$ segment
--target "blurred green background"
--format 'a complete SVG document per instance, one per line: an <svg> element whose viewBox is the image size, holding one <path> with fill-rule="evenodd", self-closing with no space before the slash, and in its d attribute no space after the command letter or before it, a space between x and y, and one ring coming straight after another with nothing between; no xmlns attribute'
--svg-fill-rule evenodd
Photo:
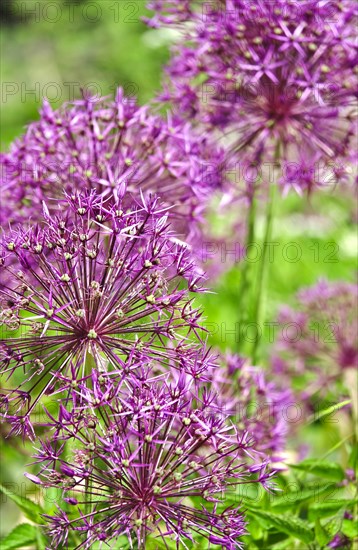
<svg viewBox="0 0 358 550"><path fill-rule="evenodd" d="M82 88L104 95L113 94L117 85L122 85L128 95L136 95L141 104L153 97L159 88L162 69L168 57L168 49L173 37L168 31L148 29L139 19L145 14L145 1L103 0L95 2L60 0L48 2L44 0L14 2L2 0L0 14L2 19L1 52L2 87L0 130L2 150L6 150L12 140L23 132L26 124L38 118L38 111L45 95L55 107L80 96ZM273 240L279 243L273 261L269 267L266 319L273 320L279 304L293 303L295 293L300 287L313 284L320 278L353 280L356 266L357 241L351 192L339 191L318 193L309 200L293 194L280 200L273 232ZM208 324L215 327L209 337L210 343L225 349L237 350L238 344L233 333L238 316L236 307L240 277L239 268L233 268L215 284L215 293L200 298ZM21 475L31 461L31 445L24 446L13 439L2 445L2 480L8 483L14 480L14 490L32 491L34 486ZM2 519L0 525L0 536L8 532L21 520L15 506L2 496L1 505ZM332 446L339 435L316 430L307 434L307 442L315 446L314 454L319 455L327 437ZM283 252L284 246L293 242L298 245L301 255L297 261L289 261ZM263 336L262 343L262 363L267 365L268 337Z"/></svg>
<svg viewBox="0 0 358 550"><path fill-rule="evenodd" d="M147 101L159 87L161 69L167 57L168 31L152 31L140 19L146 13L144 0L127 1L119 0L82 1L78 0L1 0L2 27L1 48L2 92L1 117L1 145L2 149L15 137L21 133L25 125L38 117L38 110L45 95L56 106L81 95L81 88L100 95L113 94L117 85L123 86L128 95L136 95L141 103Z"/></svg>

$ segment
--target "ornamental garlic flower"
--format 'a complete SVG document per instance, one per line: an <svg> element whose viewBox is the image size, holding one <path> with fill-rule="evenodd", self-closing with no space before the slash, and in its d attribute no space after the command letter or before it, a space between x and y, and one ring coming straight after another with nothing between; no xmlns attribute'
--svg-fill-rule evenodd
<svg viewBox="0 0 358 550"><path fill-rule="evenodd" d="M140 380L130 375L121 386L113 387L112 397L98 405L97 395L102 389L95 384L93 390L88 389L86 406L73 409L61 423L48 423L56 429L52 442L44 443L35 458L41 465L40 474L29 478L46 487L61 487L63 503L69 504L70 512L64 513L62 503L56 516L46 516L53 545L67 544L73 533L77 535L78 549L90 549L95 542L104 542L111 548L121 547L121 535L130 547L144 550L151 539L166 542L168 537L174 539L177 547L188 548L186 541L200 540L202 544L218 544L227 549L243 548L239 538L246 531L241 507L225 501L225 494L240 484L257 483L269 488L272 474L266 471L266 465L251 459L250 441L245 432L240 433L228 422L226 416L204 404L193 409L186 386L169 383L168 377ZM71 442L71 454L66 453L66 447ZM246 450L246 459L241 458Z"/></svg>
<svg viewBox="0 0 358 550"><path fill-rule="evenodd" d="M187 234L193 226L192 222L199 216L207 195L220 184L221 153L204 135L193 132L189 124L169 115L167 119L151 114L147 106L139 107L132 98L126 98L119 87L114 102L104 98L85 97L54 111L46 101L43 106L40 120L29 125L25 135L13 143L9 152L1 156L1 176L0 190L3 202L2 223L7 224L38 222L42 216L42 201L45 201L51 213L55 213L64 190L70 193L94 189L111 203L124 185L127 189L129 205L133 197L139 197L140 192L157 194L163 202L172 207L172 217L181 232Z"/></svg>
<svg viewBox="0 0 358 550"><path fill-rule="evenodd" d="M142 204L124 211L121 198L115 207L107 208L93 192L86 196L82 195L66 196L64 214L52 217L45 213L45 224L27 229L20 228L9 233L3 238L2 246L5 256L0 269L6 281L0 289L1 312L0 319L3 325L3 334L0 340L0 365L2 373L9 376L16 371L23 370L25 375L18 387L3 398L5 407L14 399L27 402L37 393L36 399L26 412L26 420L35 405L44 393L52 393L60 381L71 375L75 384L78 377L83 378L94 365L100 371L123 371L124 361L131 356L135 364L152 358L160 364L182 369L182 355L191 356L190 371L192 376L199 378L206 367L202 341L198 335L200 313L193 305L188 291L199 291L200 280L186 248L172 239L167 223L168 211L160 206L157 199L143 200ZM7 331L18 330L13 337Z"/></svg>
<svg viewBox="0 0 358 550"><path fill-rule="evenodd" d="M347 377L358 368L358 331L357 320L358 290L356 285L340 281L328 282L323 280L314 286L303 290L298 294L297 305L295 309L287 307L281 309L278 316L278 323L283 329L279 332L280 336L275 344L272 359L272 366L278 381L291 380L292 387L296 388L303 402L310 402L314 396L319 396L322 390L326 390L326 394L337 392L347 396L347 388L344 388L344 383L351 384Z"/></svg>
<svg viewBox="0 0 358 550"><path fill-rule="evenodd" d="M218 394L218 404L233 420L238 428L246 430L253 437L255 450L262 452L273 460L280 460L285 449L289 426L288 409L294 403L293 395L289 387L282 389L262 368L250 366L245 358L237 355L225 355L220 358L221 368L212 370L211 385L212 390Z"/></svg>
<svg viewBox="0 0 358 550"><path fill-rule="evenodd" d="M355 149L353 141L357 81L354 73L357 57L356 35L357 3L350 0L320 2L315 0L269 2L264 0L249 3L244 0L233 0L214 2L189 1L177 3L153 0L148 7L156 11L150 25L173 25L182 31L182 40L174 48L173 56L167 70L168 78L160 100L172 102L180 112L212 132L221 131L229 150L229 158L238 154L240 163L256 163L262 167L280 167L281 184L310 192L322 183L322 172L330 171L338 180L346 175L336 168L336 163L346 165ZM307 165L301 175L300 162L302 158L310 161L307 177ZM266 171L262 181L268 181Z"/></svg>

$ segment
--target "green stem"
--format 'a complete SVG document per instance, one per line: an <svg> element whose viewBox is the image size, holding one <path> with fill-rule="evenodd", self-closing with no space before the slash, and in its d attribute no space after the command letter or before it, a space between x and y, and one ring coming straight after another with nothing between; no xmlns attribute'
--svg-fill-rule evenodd
<svg viewBox="0 0 358 550"><path fill-rule="evenodd" d="M355 368L350 368L345 370L344 377L344 381L349 393L351 400L351 406L352 414L353 426L355 426L355 437L358 441L358 376L357 372Z"/></svg>
<svg viewBox="0 0 358 550"><path fill-rule="evenodd" d="M253 316L253 321L257 327L262 328L262 322L264 315L264 303L265 297L264 292L266 288L266 284L269 264L267 260L268 253L272 231L272 225L274 212L273 212L275 188L274 184L270 186L270 190L266 212L266 216L265 229L262 254L258 269L257 280L257 291L254 299ZM255 364L257 358L258 346L260 338L258 337L253 344L252 357L253 364Z"/></svg>
<svg viewBox="0 0 358 550"><path fill-rule="evenodd" d="M267 257L269 249L272 232L276 191L277 184L275 181L270 184L269 189L265 219L265 228L263 244L263 251L258 268L256 292L256 295L254 299L253 316L253 321L260 332L265 313L264 307L265 297L265 291L267 291L267 280L269 268L269 264L267 261ZM258 357L258 350L260 338L258 336L253 344L252 353L252 363L255 364ZM280 146L277 142L275 154L275 162L277 165L280 155Z"/></svg>
<svg viewBox="0 0 358 550"><path fill-rule="evenodd" d="M248 303L250 280L249 274L250 270L250 264L247 258L246 258L242 269L240 283L238 292L239 296L237 305L238 309L238 318L240 331L242 322L247 320L248 314ZM253 193L249 209L248 220L248 228L245 246L245 254L247 255L249 248L253 243L255 238L255 229L256 207L256 203L255 194Z"/></svg>

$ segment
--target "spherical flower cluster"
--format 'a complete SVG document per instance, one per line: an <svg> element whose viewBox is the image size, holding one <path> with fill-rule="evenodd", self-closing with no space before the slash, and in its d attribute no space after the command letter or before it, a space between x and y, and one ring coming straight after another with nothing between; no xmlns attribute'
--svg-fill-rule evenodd
<svg viewBox="0 0 358 550"><path fill-rule="evenodd" d="M210 404L212 409L229 417L237 429L248 433L252 440L254 449L267 457L271 462L282 460L286 447L287 439L290 429L290 420L291 408L295 407L294 396L289 384L283 388L270 374L260 367L250 366L249 362L245 357L235 354L225 354L218 352L214 366L206 374L206 384L204 379L198 383L202 391L201 399ZM189 388L191 379L184 371L172 370L171 375L178 385L185 380ZM193 396L188 397L193 403Z"/></svg>
<svg viewBox="0 0 358 550"><path fill-rule="evenodd" d="M225 504L225 493L244 483L259 483L266 488L270 487L271 472L266 471L266 463L250 458L250 440L244 432L239 434L224 415L219 416L211 406L203 403L194 409L188 397L188 388L180 384L170 383L168 376L139 379L129 376L121 386L95 381L93 390L87 390L85 412L82 407L68 411L60 426L57 421L48 423L56 430L51 442L44 443L36 456L36 461L42 465L38 476L28 476L35 482L47 487L61 487L63 505L69 504L69 512L65 513L60 507L58 515L46 517L53 545L65 544L74 532L81 542L77 548L90 549L95 541L118 545L122 535L126 536L130 548L146 549L151 539L165 542L167 537L172 538L178 547L188 548L185 543L199 536L203 544L216 544L225 549L243 548L239 539L246 529L240 506ZM62 445L70 439L73 443L71 455L64 454ZM247 460L243 462L242 453L247 452Z"/></svg>
<svg viewBox="0 0 358 550"><path fill-rule="evenodd" d="M340 386L346 374L358 368L358 328L357 319L358 289L356 285L343 282L328 282L323 280L314 286L299 292L297 308L293 309L286 307L281 310L278 317L278 323L285 327L275 345L272 360L272 366L278 380L282 382L290 380L300 393L301 399L309 401L314 396L318 396L322 390L337 392L347 396L347 390Z"/></svg>
<svg viewBox="0 0 358 550"><path fill-rule="evenodd" d="M355 151L353 140L355 130L356 80L354 70L357 59L356 30L358 4L350 0L320 2L312 0L272 2L262 1L229 0L228 2L183 2L152 1L148 6L156 11L151 25L167 24L177 26L183 33L182 41L174 48L174 54L167 70L169 77L160 99L175 103L179 111L211 131L221 130L230 153L241 163L252 163L272 169L279 164L281 185L309 191L323 184L327 170L339 180L346 176L346 166ZM269 178L265 171L262 180Z"/></svg>
<svg viewBox="0 0 358 550"><path fill-rule="evenodd" d="M1 309L0 318L3 328L0 363L2 373L9 376L16 371L23 370L25 375L17 390L5 397L5 406L13 398L29 401L36 391L38 395L26 414L30 413L34 405L45 392L51 394L56 386L72 375L72 384L76 384L76 378L86 376L90 364L101 371L123 371L123 362L130 357L134 360L132 367L151 358L162 364L181 369L183 354L186 358L186 370L198 379L207 366L205 360L206 354L199 333L199 312L193 305L188 291L200 291L200 279L185 247L177 243L168 228L168 211L159 205L157 199L147 200L131 209L124 210L121 198L112 208L103 207L101 198L91 194L67 196L64 203L65 215L52 217L45 213L45 224L27 229L21 228L6 234L2 242L4 257L0 268L5 282L0 290ZM13 337L10 330L18 331Z"/></svg>
<svg viewBox="0 0 358 550"><path fill-rule="evenodd" d="M1 220L4 225L40 221L42 210L42 201L45 200L51 213L56 213L64 189L68 193L94 189L111 203L125 186L129 203L132 197L138 197L140 192L157 194L163 202L172 207L172 220L177 223L178 231L187 235L203 207L205 199L212 190L220 186L221 153L204 135L193 132L189 124L169 115L167 119L151 114L147 106L139 107L133 99L124 97L122 89L118 89L115 101L104 98L85 97L54 112L46 101L43 107L40 120L29 125L25 135L13 143L9 152L1 156L1 179L0 188L3 204Z"/></svg>
<svg viewBox="0 0 358 550"><path fill-rule="evenodd" d="M212 369L211 388L218 394L217 403L230 416L237 427L247 431L253 437L255 450L259 451L269 456L273 460L281 458L281 454L285 451L286 439L289 431L288 416L288 409L293 402L293 396L289 387L282 389L274 382L264 370L259 367L250 366L245 358L237 355L225 355L220 358L220 368Z"/></svg>

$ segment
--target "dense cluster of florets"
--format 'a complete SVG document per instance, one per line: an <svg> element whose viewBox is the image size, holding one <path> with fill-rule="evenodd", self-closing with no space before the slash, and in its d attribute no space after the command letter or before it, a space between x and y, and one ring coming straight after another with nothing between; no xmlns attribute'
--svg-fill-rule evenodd
<svg viewBox="0 0 358 550"><path fill-rule="evenodd" d="M176 46L168 68L169 79L160 98L172 102L180 111L210 131L221 130L231 155L241 154L236 159L240 164L251 163L273 168L279 163L281 184L309 191L324 183L328 168L337 181L347 176L345 168L355 149L353 143L357 81L353 71L357 58L356 38L357 4L349 0L321 2L309 0L298 2L278 2L230 0L214 2L181 2L153 1L148 4L156 12L150 24L177 26L182 32L182 41Z"/></svg>
<svg viewBox="0 0 358 550"><path fill-rule="evenodd" d="M271 460L280 459L286 448L286 440L289 430L289 410L293 403L293 396L289 386L282 388L261 368L250 366L247 359L237 355L221 356L220 367L212 371L211 387L218 395L217 399L219 404L240 428L249 432L254 441L254 449L270 456Z"/></svg>
<svg viewBox="0 0 358 550"><path fill-rule="evenodd" d="M39 390L36 400L45 392L52 393L57 385L72 372L74 377L73 382L89 373L85 371L92 362L98 370L122 370L123 361L131 356L134 360L134 365L151 357L159 363L181 368L183 354L192 376L199 378L206 367L203 346L199 333L199 312L193 305L188 292L200 290L200 279L185 247L176 242L168 228L168 214L155 199L146 201L132 209L122 210L122 199L114 207L104 208L101 198L92 194L67 196L64 202L66 214L54 218L46 214L43 227L20 228L6 234L2 242L4 256L1 268L3 284L0 293L2 307L0 317L3 327L0 364L2 372L11 375L16 369L23 369L26 374L17 391L9 393L5 400L5 406L12 397L17 400L19 393L29 401L35 390ZM8 331L19 331L13 336Z"/></svg>
<svg viewBox="0 0 358 550"><path fill-rule="evenodd" d="M245 431L238 432L224 414L219 415L210 403L202 403L194 408L192 402L200 402L200 397L182 382L178 384L169 381L168 375L151 377L148 364L143 380L130 376L121 385L93 380L93 389L85 392L86 408L74 408L63 417L61 424L53 422L48 423L56 430L52 442L43 444L36 459L42 466L38 477L30 476L34 481L48 487L62 487L62 500L70 505L69 512L47 518L54 545L66 544L70 533L75 531L81 542L76 548L90 549L95 541L103 541L110 545L124 535L131 548L145 549L149 539L165 541L168 536L180 547L187 548L186 543L199 536L203 544L212 543L227 549L242 548L238 538L245 532L245 523L239 506L224 502L231 490L233 503L236 486L246 483L259 483L269 489L271 475L262 461L247 458L244 465L242 457L245 452L252 455L252 442ZM67 456L63 451L63 443L70 439L73 443L73 451Z"/></svg>
<svg viewBox="0 0 358 550"><path fill-rule="evenodd" d="M358 290L356 285L340 281L334 282L320 281L317 285L303 290L299 293L297 307L293 309L286 306L282 308L278 316L278 323L287 327L275 344L272 360L272 366L277 378L281 383L290 381L291 385L296 388L303 402L309 402L322 396L322 390L329 394L333 388L337 388L337 382L341 384L341 391L343 396L347 396L347 388L344 388L344 383L349 384L349 373L358 368L358 331L357 320Z"/></svg>
<svg viewBox="0 0 358 550"><path fill-rule="evenodd" d="M45 201L50 212L55 214L64 190L70 193L94 189L111 205L126 187L126 203L130 205L133 198L137 198L141 192L156 194L168 205L172 207L171 217L179 232L187 235L194 226L193 222L199 217L209 193L220 186L222 154L203 134L196 133L185 121L170 115L165 119L151 113L147 106L141 107L131 98L126 98L120 88L113 102L105 98L85 97L54 112L47 102L43 106L40 120L29 125L25 135L13 143L9 152L1 156L1 179L0 188L3 204L1 219L4 225L20 223L38 222L42 215L42 201Z"/></svg>

